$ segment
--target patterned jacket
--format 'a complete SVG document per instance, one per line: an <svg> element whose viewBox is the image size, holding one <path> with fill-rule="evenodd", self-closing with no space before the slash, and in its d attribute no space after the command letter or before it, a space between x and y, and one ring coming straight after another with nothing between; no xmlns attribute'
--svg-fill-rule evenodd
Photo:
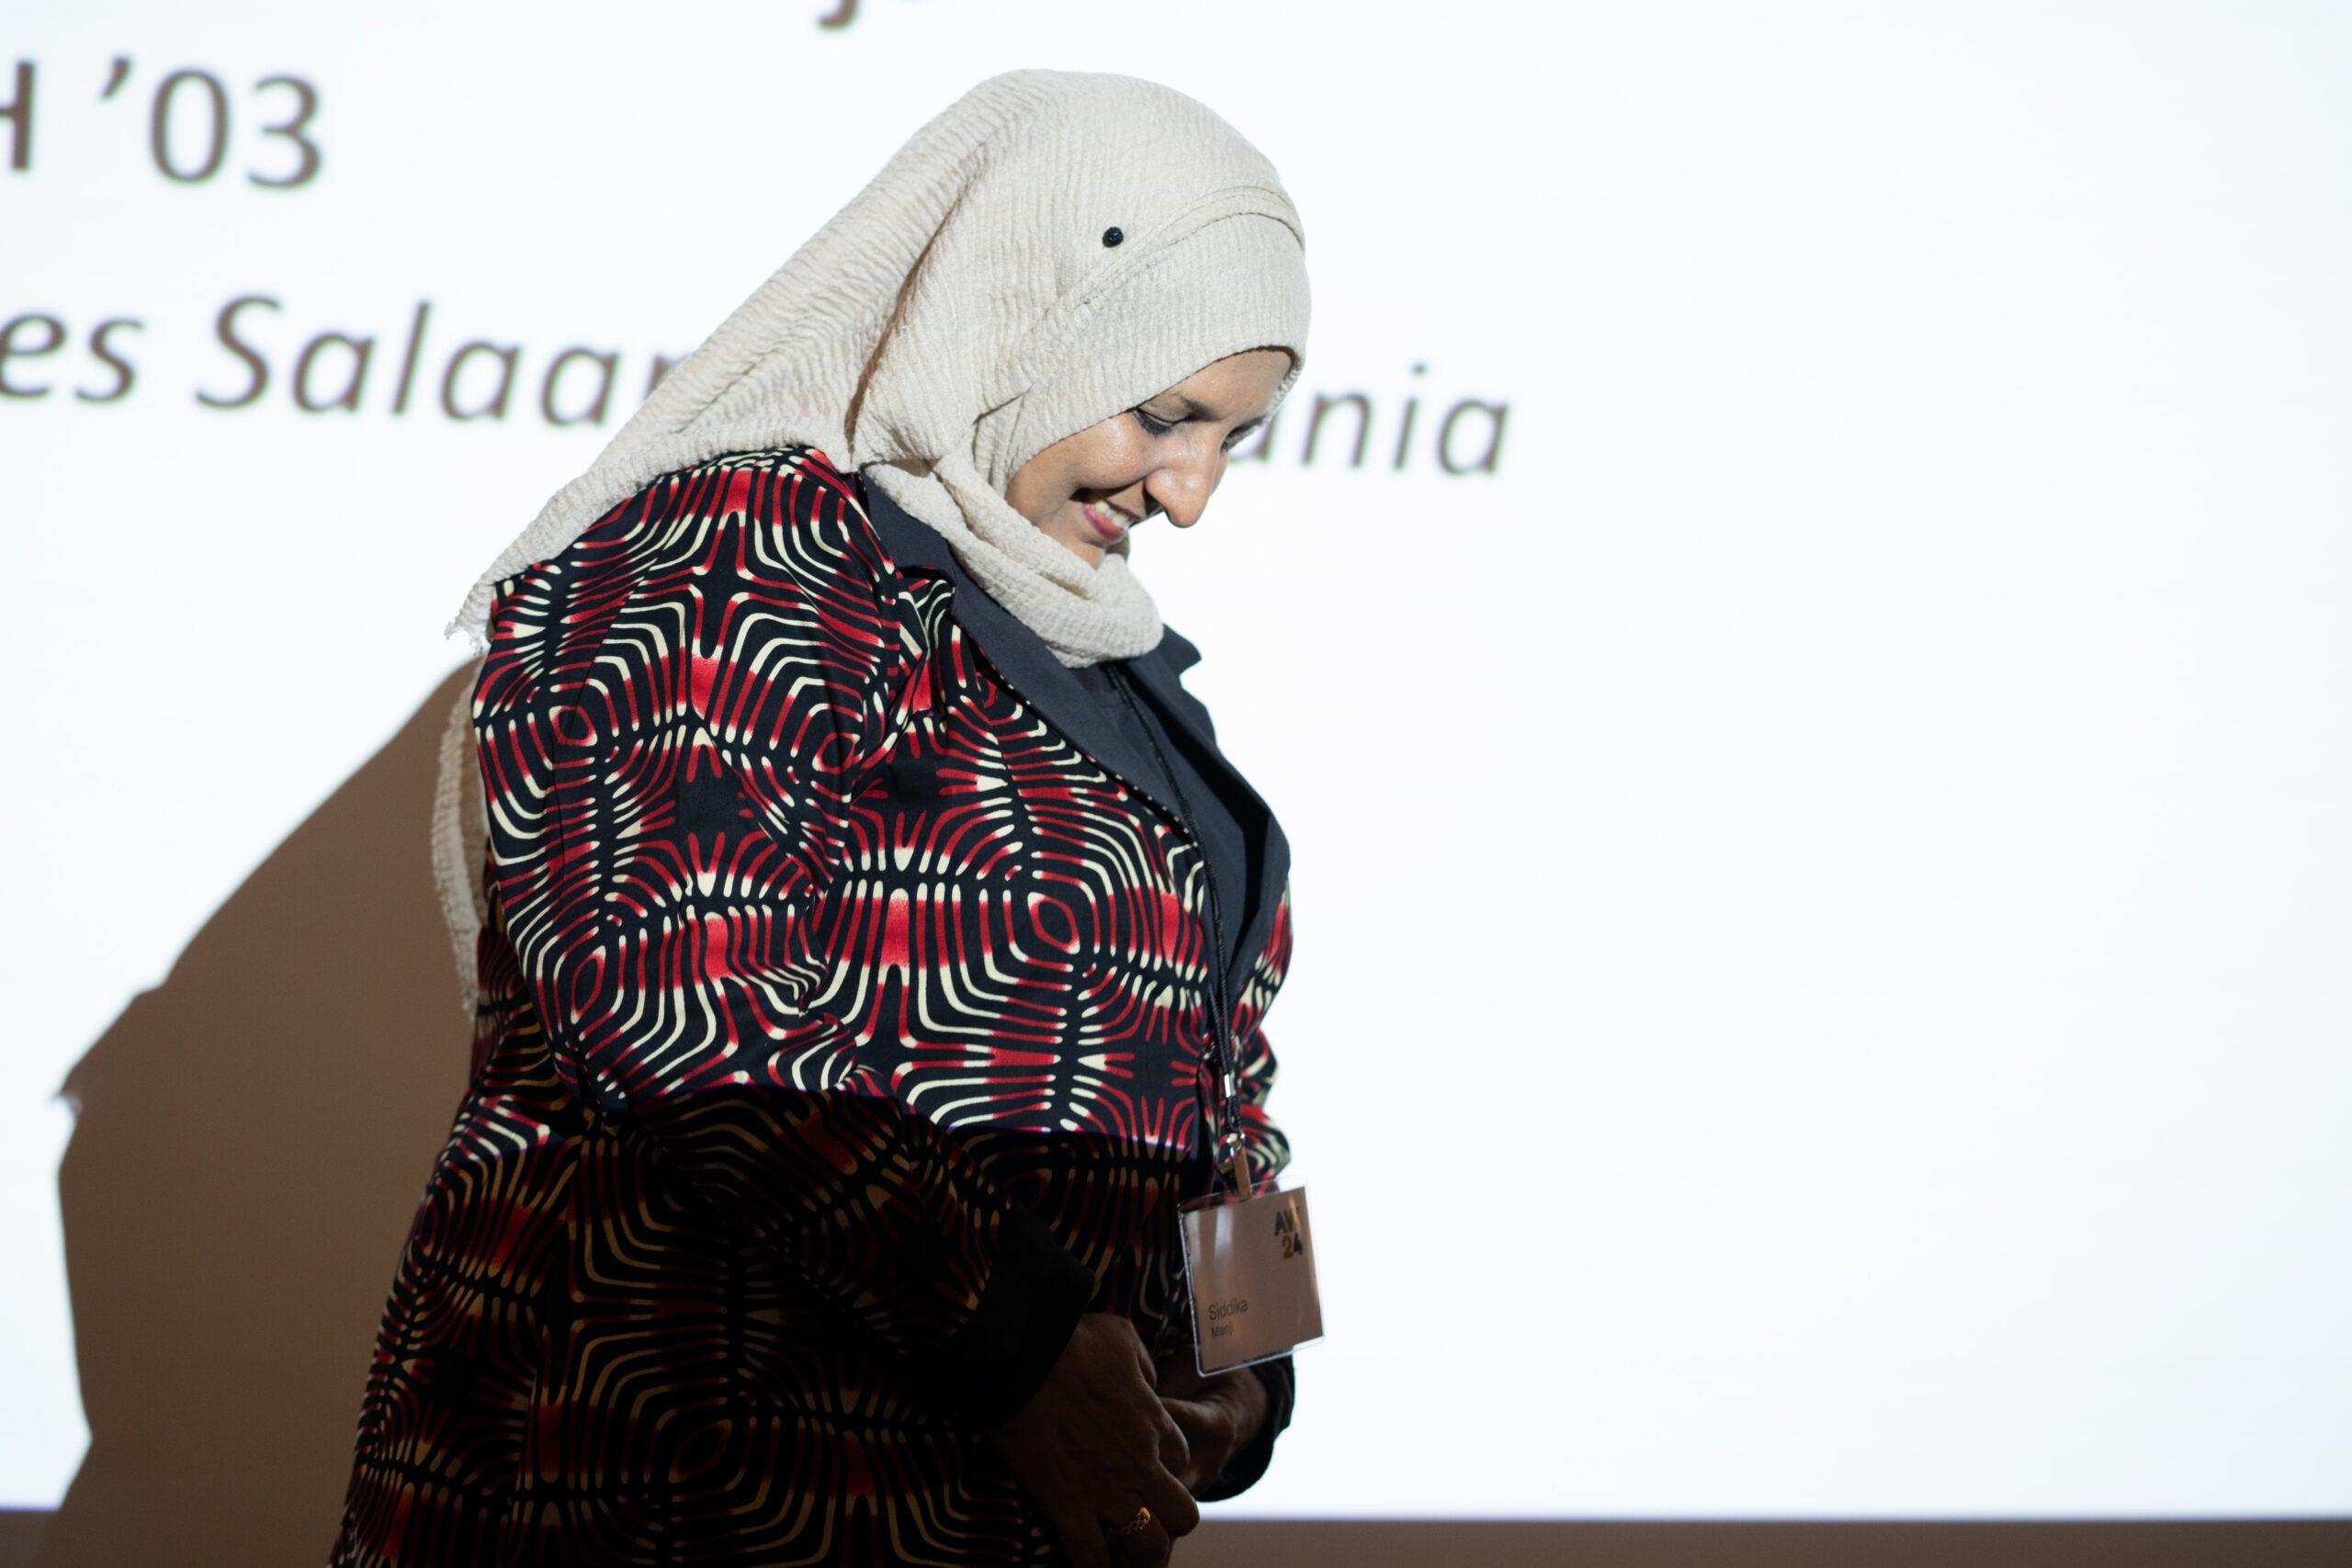
<svg viewBox="0 0 2352 1568"><path fill-rule="evenodd" d="M1158 1355L1189 1342L1174 1205L1207 1189L1205 867L1156 782L1161 777L1034 637L966 579L937 535L803 448L727 457L650 485L558 557L503 584L472 713L492 826L474 1071L400 1264L371 1370L337 1563L1022 1562L1059 1561L1059 1548L979 1434L1027 1400L1084 1310L1125 1313ZM1237 801L1255 865L1215 867L1240 955L1222 998L1241 1047L1254 1168L1279 1169L1288 1151L1261 1108L1274 1068L1260 1023L1288 963L1287 852L1278 826L1217 754L1206 714L1177 680L1196 654L1173 633L1127 671L1168 734ZM1261 1469L1276 1422L1225 1481L1237 1489ZM1287 1365L1267 1375L1286 1420Z"/></svg>

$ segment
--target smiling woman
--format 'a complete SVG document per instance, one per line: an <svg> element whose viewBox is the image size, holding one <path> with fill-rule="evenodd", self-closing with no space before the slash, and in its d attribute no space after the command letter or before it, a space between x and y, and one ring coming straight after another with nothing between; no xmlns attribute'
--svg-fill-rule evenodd
<svg viewBox="0 0 2352 1568"><path fill-rule="evenodd" d="M1126 567L1131 530L1153 517L1199 522L1236 444L1270 416L1303 363L1307 304L1298 220L1266 161L1201 105L1131 79L1024 73L986 83L937 119L662 384L590 471L563 491L479 582L462 615L486 658L446 742L435 852L476 1036L473 1079L401 1260L372 1369L337 1562L1159 1562L1209 1499L1248 1487L1266 1467L1294 1393L1286 1357L1212 1377L1201 1371L1180 1238L1180 1204L1247 1195L1288 1158L1263 1106L1274 1066L1261 1022L1288 967L1287 848L1267 807L1224 758L1180 675L1195 658Z"/></svg>
<svg viewBox="0 0 2352 1568"><path fill-rule="evenodd" d="M1105 551L1122 547L1135 525L1162 513L1178 528L1199 522L1235 447L1262 425L1295 362L1286 351L1261 349L1223 358L1144 402L1049 446L1015 471L1005 496L1017 512L1091 566L1100 563Z"/></svg>

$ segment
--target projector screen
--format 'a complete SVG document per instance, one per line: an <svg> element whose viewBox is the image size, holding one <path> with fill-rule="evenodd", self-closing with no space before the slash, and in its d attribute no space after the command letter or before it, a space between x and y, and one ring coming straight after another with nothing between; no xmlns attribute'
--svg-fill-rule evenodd
<svg viewBox="0 0 2352 1568"><path fill-rule="evenodd" d="M11 1070L0 1090L0 1503L53 1505L84 1451L56 1187L66 1072L283 837L388 739L464 655L439 634L474 575L682 356L933 114L985 74L1026 64L1135 73L1202 97L1274 159L1306 218L1317 315L1300 388L1193 532L1143 531L1136 568L1205 659L1189 679L1295 843L1295 968L1268 1028L1283 1066L1274 1102L1315 1198L1329 1340L1300 1356L1301 1406L1270 1477L1229 1511L1293 1516L1978 1517L2344 1514L2352 1508L2352 15L2330 5L1420 5L916 0L315 6L92 2L18 10L0 43L0 435L8 547Z"/></svg>

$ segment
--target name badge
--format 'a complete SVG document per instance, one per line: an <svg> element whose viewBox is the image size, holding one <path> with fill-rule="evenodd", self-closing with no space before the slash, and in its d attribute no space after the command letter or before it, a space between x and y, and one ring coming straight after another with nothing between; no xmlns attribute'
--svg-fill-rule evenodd
<svg viewBox="0 0 2352 1568"><path fill-rule="evenodd" d="M1218 1196L1187 1204L1181 1214L1184 1256L1193 1316L1197 1369L1205 1376L1279 1356L1323 1336L1318 1292L1305 1189L1287 1190L1270 1189L1239 1201Z"/></svg>

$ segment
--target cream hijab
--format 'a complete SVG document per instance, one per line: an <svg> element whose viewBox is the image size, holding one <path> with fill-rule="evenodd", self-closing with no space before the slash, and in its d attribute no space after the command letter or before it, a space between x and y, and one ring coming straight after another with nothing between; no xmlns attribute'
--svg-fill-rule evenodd
<svg viewBox="0 0 2352 1568"><path fill-rule="evenodd" d="M922 129L861 191L662 383L583 476L566 485L479 579L452 626L482 645L499 582L562 551L613 507L661 475L733 451L806 444L872 483L944 537L963 568L1069 666L1138 656L1159 641L1159 614L1119 549L1093 567L1044 535L1002 499L1012 474L1047 446L1148 399L1222 356L1277 346L1303 364L1309 306L1300 221L1268 161L1208 108L1170 89L1134 78L1028 71L989 79ZM435 868L470 1013L477 936L487 911L479 881L486 827L473 757L469 689L444 739L434 834Z"/></svg>

